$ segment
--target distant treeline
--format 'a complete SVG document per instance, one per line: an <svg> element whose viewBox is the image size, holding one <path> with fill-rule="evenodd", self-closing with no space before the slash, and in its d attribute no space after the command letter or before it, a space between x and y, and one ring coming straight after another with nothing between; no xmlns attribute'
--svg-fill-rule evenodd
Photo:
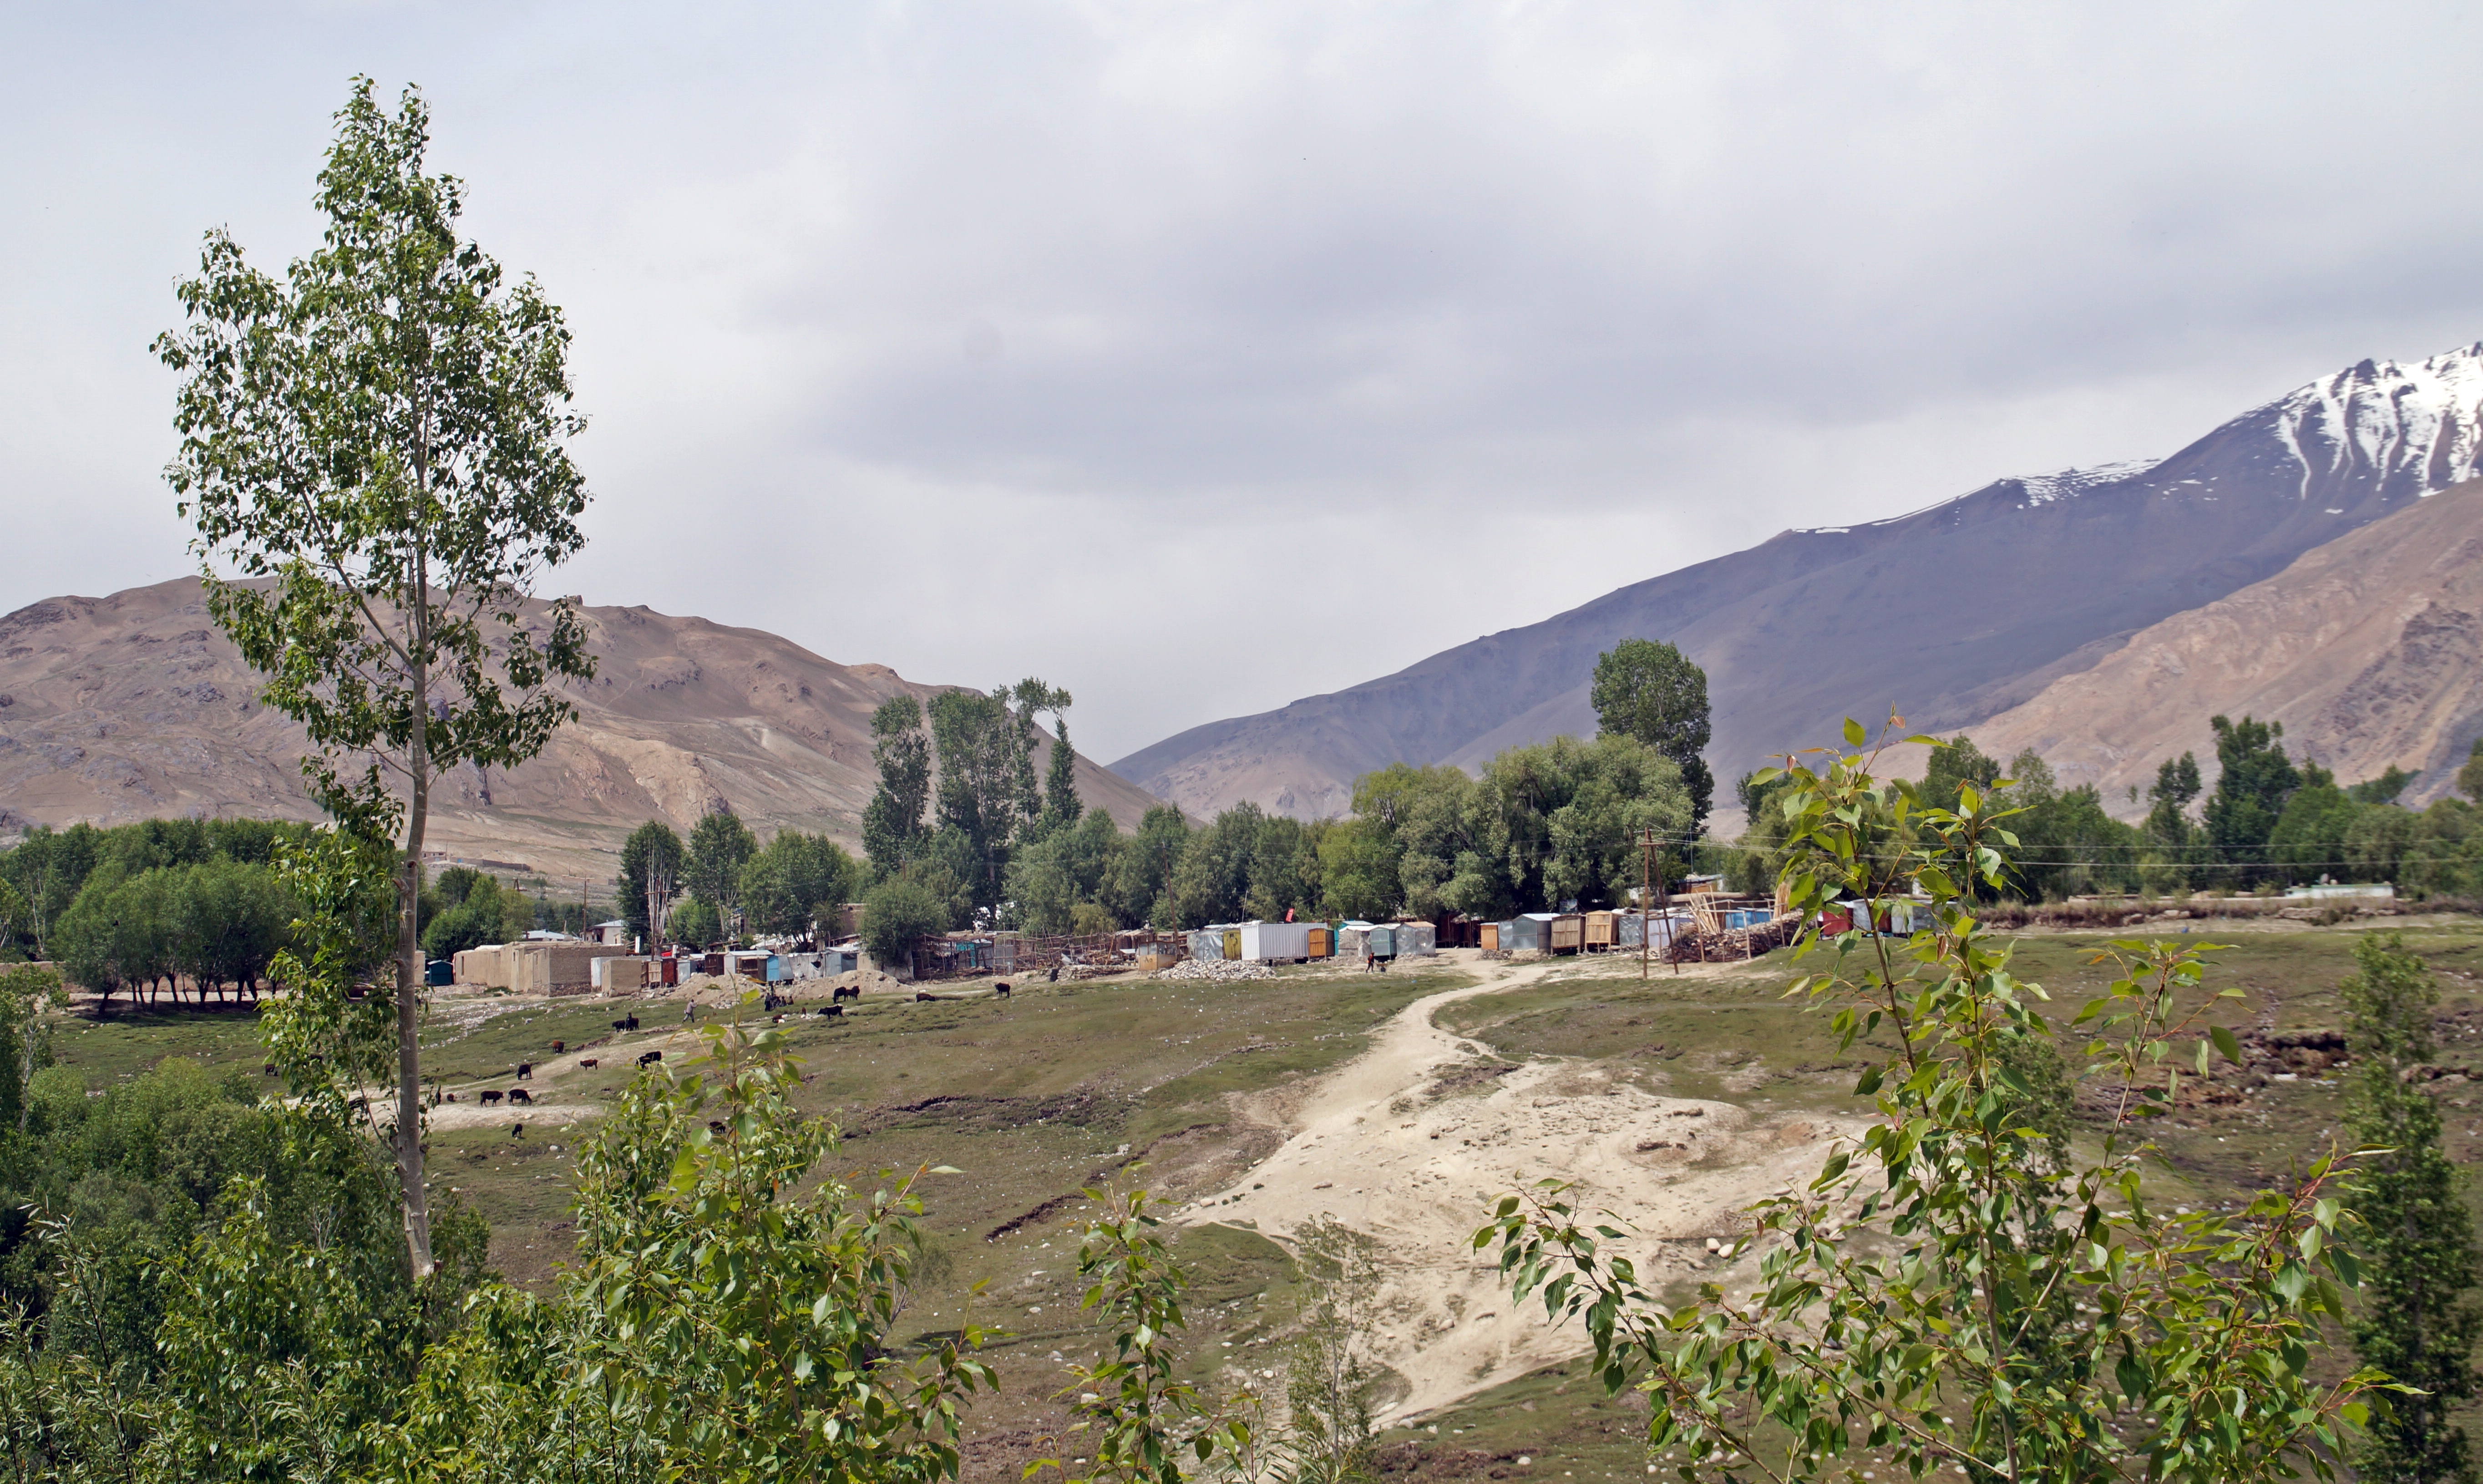
<svg viewBox="0 0 2483 1484"><path fill-rule="evenodd" d="M2445 798L2417 812L2395 802L2417 776L2392 766L2377 778L2343 786L2319 763L2287 756L2281 724L2213 717L2218 776L2210 791L2194 754L2164 761L2144 798L2150 811L2135 826L2113 818L2094 785L2061 788L2052 770L2030 750L2002 764L1961 735L1935 752L1920 790L1925 807L1955 808L1963 785L1987 791L2005 782L2002 798L2020 811L2002 823L2019 838L2003 892L2027 902L2100 893L2270 890L2321 881L2387 883L2412 898L2483 896L2483 744L2480 740L2455 779L2466 799ZM1725 861L1729 884L1739 890L1767 890L1783 862L1783 825L1775 796L1781 783L1754 787L1747 775L1739 785L1750 825Z"/></svg>
<svg viewBox="0 0 2483 1484"><path fill-rule="evenodd" d="M110 997L117 993L177 999L184 985L200 997L255 995L275 956L291 945L292 925L301 914L278 866L284 847L307 839L314 827L297 822L246 820L153 820L108 828L81 824L59 830L39 826L0 855L0 960L57 960L69 981ZM521 936L531 929L575 930L586 912L579 900L548 900L467 867L448 867L425 885L420 907L424 945L436 953ZM384 944L387 935L381 923L373 941Z"/></svg>

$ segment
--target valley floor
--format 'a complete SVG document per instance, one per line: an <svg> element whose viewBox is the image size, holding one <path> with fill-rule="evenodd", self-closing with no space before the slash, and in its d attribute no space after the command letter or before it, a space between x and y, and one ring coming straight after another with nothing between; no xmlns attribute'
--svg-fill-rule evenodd
<svg viewBox="0 0 2483 1484"><path fill-rule="evenodd" d="M1013 1481L1028 1458L1076 1452L1060 1399L1070 1364L1095 1357L1104 1335L1080 1312L1075 1259L1090 1186L1141 1184L1166 1201L1191 1290L1192 1371L1209 1385L1275 1382L1298 1292L1286 1242L1310 1217L1329 1212L1377 1241L1387 1269L1370 1347L1387 1367L1385 1468L1432 1479L1643 1476L1642 1404L1607 1397L1576 1360L1584 1341L1511 1303L1469 1239L1497 1197L1547 1177L1579 1181L1583 1205L1624 1212L1642 1268L1680 1285L1737 1277L1706 1245L1732 1236L1740 1208L1815 1172L1831 1140L1867 1118L1823 1014L1781 996L1798 968L1784 955L1640 978L1636 961L1590 959L1513 966L1466 953L1380 975L1312 967L1242 983L1129 979L1025 987L1008 1002L965 986L935 1003L873 994L837 1022L796 1014L785 1025L805 1064L804 1106L841 1125L848 1170L863 1182L943 1163L964 1173L921 1178L932 1262L902 1321L911 1336L995 1325L1002 1390L970 1414L970 1475ZM573 1152L649 1049L676 1067L703 1047L673 997L604 1001L445 997L432 1008L424 1061L459 1100L437 1110L432 1143L435 1193L476 1205L493 1221L494 1264L516 1283L545 1285L573 1243L566 1200ZM2284 1174L2334 1137L2343 1088L2330 1068L2261 1061L2167 1122L2161 1180L2173 1198L2215 1203ZM2260 1038L2336 1025L2336 992L2363 926L2231 932L2209 985L2242 987L2227 1023ZM242 1009L91 1013L61 1026L60 1053L98 1086L174 1053L258 1076L254 1018ZM2440 972L2452 1154L2483 1152L2468 1073L2483 1031L2483 928L2470 918L2389 920ZM2028 933L2016 965L2065 1018L2108 977L2099 934ZM526 1087L530 1104L485 1108L479 1093Z"/></svg>

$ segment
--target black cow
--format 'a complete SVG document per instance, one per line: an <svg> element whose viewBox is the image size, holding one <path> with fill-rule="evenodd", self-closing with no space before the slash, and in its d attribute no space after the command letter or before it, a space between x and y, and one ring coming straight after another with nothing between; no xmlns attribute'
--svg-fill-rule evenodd
<svg viewBox="0 0 2483 1484"><path fill-rule="evenodd" d="M832 991L832 1001L841 1001L849 998L858 1001L862 996L860 986L846 985L834 987Z"/></svg>
<svg viewBox="0 0 2483 1484"><path fill-rule="evenodd" d="M599 1058L581 1058L578 1064L581 1068L588 1069L596 1068L599 1064Z"/></svg>
<svg viewBox="0 0 2483 1484"><path fill-rule="evenodd" d="M832 1019L841 1019L845 1015L842 1005L832 1005L822 1007L817 1011L818 1017Z"/></svg>
<svg viewBox="0 0 2483 1484"><path fill-rule="evenodd" d="M918 991L915 996L915 1003L937 1002L941 997L930 993Z"/></svg>
<svg viewBox="0 0 2483 1484"><path fill-rule="evenodd" d="M531 1097L527 1090L521 1088L511 1088L506 1095L509 1101L513 1104L531 1104Z"/></svg>
<svg viewBox="0 0 2483 1484"><path fill-rule="evenodd" d="M997 997L1005 999L1011 997L1011 986L1006 982L996 982L994 987Z"/></svg>
<svg viewBox="0 0 2483 1484"><path fill-rule="evenodd" d="M652 1050L640 1055L637 1059L637 1065L641 1068L654 1064L662 1062L663 1054L660 1050Z"/></svg>
<svg viewBox="0 0 2483 1484"><path fill-rule="evenodd" d="M517 1065L515 1073L516 1078L521 1080L530 1080L533 1068L533 1064L529 1062L521 1062Z"/></svg>
<svg viewBox="0 0 2483 1484"><path fill-rule="evenodd" d="M511 1134L513 1138L521 1138L523 1134L525 1126L521 1123L512 1125Z"/></svg>
<svg viewBox="0 0 2483 1484"><path fill-rule="evenodd" d="M632 1014L623 1019L611 1022L612 1028L616 1031L633 1031L639 1028L638 1019Z"/></svg>
<svg viewBox="0 0 2483 1484"><path fill-rule="evenodd" d="M503 1094L495 1090L484 1090L479 1096L481 1102L487 1106L500 1102Z"/></svg>
<svg viewBox="0 0 2483 1484"><path fill-rule="evenodd" d="M565 1040L553 1040L551 1044L551 1048L554 1054L561 1054L565 1049Z"/></svg>

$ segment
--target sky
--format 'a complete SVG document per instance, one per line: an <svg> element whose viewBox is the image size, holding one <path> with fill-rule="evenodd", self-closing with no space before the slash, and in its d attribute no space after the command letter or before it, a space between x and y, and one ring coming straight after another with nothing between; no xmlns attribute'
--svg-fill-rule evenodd
<svg viewBox="0 0 2483 1484"><path fill-rule="evenodd" d="M100 595L195 570L166 485L174 380L147 352L213 225L272 270L317 242L311 185L353 74L422 88L434 113L431 165L467 182L466 230L512 272L534 274L572 325L591 544L545 588L778 631L832 659L978 687L1036 675L1074 694L1073 736L1107 762L1189 726L1343 687L1786 529L1894 516L2009 476L2168 453L2247 408L2363 358L2414 359L2483 337L2470 75L2483 12L2447 4L1732 5L1114 0L771 5L363 4L0 5L0 612L60 593Z"/></svg>

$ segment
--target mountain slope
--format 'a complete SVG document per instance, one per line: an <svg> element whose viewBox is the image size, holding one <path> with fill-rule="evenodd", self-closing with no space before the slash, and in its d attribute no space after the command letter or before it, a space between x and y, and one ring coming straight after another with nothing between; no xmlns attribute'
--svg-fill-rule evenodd
<svg viewBox="0 0 2483 1484"><path fill-rule="evenodd" d="M2115 811L2130 816L2145 809L2126 790L2150 784L2158 762L2186 750L2212 756L2211 714L2251 715L2283 722L2289 753L2317 759L2348 782L2373 777L2393 765L2420 772L2406 798L2424 803L2445 792L2483 725L2483 480L2459 486L2305 554L2278 575L2145 629L2091 669L2051 683L2030 700L1972 728L1976 745L2004 758L2031 746L2067 783L2096 783Z"/></svg>
<svg viewBox="0 0 2483 1484"><path fill-rule="evenodd" d="M431 840L449 855L520 861L563 877L609 878L622 835L651 817L685 830L713 806L727 803L763 835L786 826L824 831L855 845L861 810L876 785L868 726L871 710L899 691L926 698L948 688L908 682L882 665L839 666L775 635L630 607L582 609L599 676L572 692L582 713L539 758L508 774L463 768L443 779L434 794ZM256 681L206 614L198 580L182 579L99 598L59 597L0 618L0 830L83 819L100 823L186 814L314 817L297 771L305 735L290 720L256 703ZM1156 800L1081 756L1076 774L1081 797L1130 828Z"/></svg>
<svg viewBox="0 0 2483 1484"><path fill-rule="evenodd" d="M1997 483L1910 516L1867 524L1784 532L1760 545L1626 587L1548 620L1446 650L1394 675L1268 712L1198 726L1114 762L1113 771L1198 814L1246 800L1306 817L1340 811L1356 775L1393 761L1476 763L1503 746L1593 728L1586 691L1595 655L1624 637L1669 639L1708 670L1716 718L1711 764L1726 780L1774 752L1822 741L1841 716L1882 717L1893 703L1918 726L1946 727L1989 716L2095 663L2136 630L2275 574L2303 553L2476 473L2483 443L2483 342L2409 366L2364 361L2240 415L2166 460Z"/></svg>

